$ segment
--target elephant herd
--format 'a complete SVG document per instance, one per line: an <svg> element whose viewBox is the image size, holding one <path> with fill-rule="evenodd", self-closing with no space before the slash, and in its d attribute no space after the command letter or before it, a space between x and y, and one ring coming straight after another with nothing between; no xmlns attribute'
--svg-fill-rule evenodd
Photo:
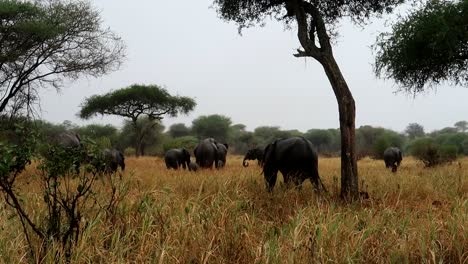
<svg viewBox="0 0 468 264"><path fill-rule="evenodd" d="M254 148L249 150L245 155L242 164L245 168L249 165L248 160L257 160L260 167L262 167L267 190L272 191L276 183L278 171L282 173L285 184L293 184L299 188L304 181L308 179L311 181L316 190L326 190L320 178L318 171L318 156L311 142L303 137L291 137L289 138L276 139L264 148ZM181 167L190 171L195 171L199 168L215 168L220 169L226 165L226 158L229 146L218 142L212 138L207 138L200 141L196 146L193 151L195 158L195 162L191 162L191 156L188 150L184 148L171 149L166 152L164 158L167 169L178 169ZM107 173L117 172L119 165L122 171L125 169L125 158L121 151L106 148L98 152L98 154L86 161L92 164L99 171ZM56 139L56 143L65 148L70 148L79 149L83 148L82 141L78 134L71 132L66 132L59 135ZM392 169L395 173L402 160L402 153L397 147L391 147L385 150L384 155L385 166ZM75 165L79 168L79 164Z"/></svg>
<svg viewBox="0 0 468 264"><path fill-rule="evenodd" d="M318 156L311 142L303 137L292 137L284 139L277 139L263 148L255 148L248 150L244 157L242 164L245 167L249 166L248 160L257 160L259 166L263 168L263 172L267 190L272 191L276 183L278 171L282 173L285 184L293 184L299 188L304 181L309 179L317 191L321 189L326 191L325 187L321 181L318 171ZM214 138L207 138L199 142L194 149L195 163L190 160L190 152L184 148L172 149L166 152L165 157L166 168L170 169L187 168L192 171L196 171L198 167L205 168L221 168L226 164L226 160L228 145L218 143ZM384 151L384 160L387 168L392 168L392 172L396 172L402 160L402 153L397 147L390 147Z"/></svg>

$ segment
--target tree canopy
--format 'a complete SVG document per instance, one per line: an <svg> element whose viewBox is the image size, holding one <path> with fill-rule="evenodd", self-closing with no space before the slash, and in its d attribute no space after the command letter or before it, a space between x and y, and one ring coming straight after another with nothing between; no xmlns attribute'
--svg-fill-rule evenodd
<svg viewBox="0 0 468 264"><path fill-rule="evenodd" d="M100 76L118 68L125 57L123 43L119 37L107 28L102 28L100 15L98 11L94 10L89 1L36 1L0 0L0 114L8 108L14 113L25 109L29 111L39 98L39 88L46 86L61 87L64 78L76 79L82 75Z"/></svg>
<svg viewBox="0 0 468 264"><path fill-rule="evenodd" d="M210 137L214 138L218 141L223 143L227 142L229 137L230 127L232 122L230 118L222 115L216 115L201 116L192 121L192 130L195 135L200 139L208 138Z"/></svg>
<svg viewBox="0 0 468 264"><path fill-rule="evenodd" d="M191 98L187 97L177 96L170 95L167 90L156 85L141 85L135 84L128 87L116 90L103 95L96 95L86 98L79 113L80 117L86 119L90 118L98 114L105 115L116 115L130 118L135 121L141 116L146 116L151 119L162 119L163 114L174 117L180 114L186 114L192 110L196 105L195 101Z"/></svg>
<svg viewBox="0 0 468 264"><path fill-rule="evenodd" d="M377 38L376 48L375 71L377 76L393 79L406 91L415 93L423 91L426 87L439 84L440 82L447 81L455 84L468 85L468 0L455 1L441 0L430 0L421 8L416 9L393 25L392 32L382 34Z"/></svg>

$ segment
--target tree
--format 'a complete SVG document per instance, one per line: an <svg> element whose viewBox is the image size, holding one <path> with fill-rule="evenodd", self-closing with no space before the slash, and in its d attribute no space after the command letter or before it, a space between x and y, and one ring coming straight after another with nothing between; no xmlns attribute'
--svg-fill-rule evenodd
<svg viewBox="0 0 468 264"><path fill-rule="evenodd" d="M418 137L423 137L425 134L423 126L417 123L411 123L406 127L405 132L408 136L410 140L414 139Z"/></svg>
<svg viewBox="0 0 468 264"><path fill-rule="evenodd" d="M191 129L186 126L185 124L181 123L170 125L168 133L172 138L176 138L180 137L189 136L191 133Z"/></svg>
<svg viewBox="0 0 468 264"><path fill-rule="evenodd" d="M105 115L116 115L129 118L136 135L135 147L137 156L143 154L143 141L147 131L152 129L160 122L151 122L151 125L140 126L138 123L139 117L147 117L150 121L161 120L165 114L174 117L181 113L186 114L192 110L196 104L194 100L188 97L174 96L170 95L167 90L156 85L141 85L135 84L128 87L113 91L103 95L96 95L86 98L79 113L80 118L88 119L98 114Z"/></svg>
<svg viewBox="0 0 468 264"><path fill-rule="evenodd" d="M468 122L466 121L459 121L454 124L454 125L460 133L461 132L466 132L467 129L468 131Z"/></svg>
<svg viewBox="0 0 468 264"><path fill-rule="evenodd" d="M30 111L33 104L37 102L40 88L50 85L58 89L62 86L62 81L67 78L76 79L83 75L100 76L118 68L124 58L124 45L120 38L108 29L101 27L101 20L99 12L93 9L90 2L81 0L75 1L36 1L0 0L0 114L9 109L11 113L23 110Z"/></svg>
<svg viewBox="0 0 468 264"><path fill-rule="evenodd" d="M230 128L232 122L230 118L222 115L213 114L215 115L201 116L192 121L192 130L194 134L198 139L202 139L211 137L216 139L218 141L224 143L228 141L229 134Z"/></svg>
<svg viewBox="0 0 468 264"><path fill-rule="evenodd" d="M164 141L164 134L163 136L164 127L159 120L151 119L145 116L138 119L136 124L137 128L136 130L133 122L129 120L125 120L121 132L118 137L118 140L116 145L118 149L124 150L128 147L135 146L135 142L139 142L139 150L137 151L135 147L135 154L139 156L160 154L163 141Z"/></svg>
<svg viewBox="0 0 468 264"><path fill-rule="evenodd" d="M424 6L411 12L407 17L401 19L393 25L391 33L384 33L379 36L375 45L377 52L375 63L375 72L377 76L393 79L407 91L415 93L423 91L425 86L437 84L443 81L447 81L457 84L468 84L468 1L431 0L426 2Z"/></svg>
<svg viewBox="0 0 468 264"><path fill-rule="evenodd" d="M296 57L312 57L322 65L333 89L338 103L341 137L341 193L343 197L358 197L358 176L355 145L355 103L351 92L334 57L331 42L331 38L336 36L336 25L341 18L348 17L357 23L361 23L373 14L380 14L391 11L394 6L404 1L402 0L358 0L340 1L318 0L309 1L304 0L214 0L214 5L222 19L236 22L239 26L239 30L256 24L260 24L268 17L290 24L296 21L298 38L302 48L297 50Z"/></svg>

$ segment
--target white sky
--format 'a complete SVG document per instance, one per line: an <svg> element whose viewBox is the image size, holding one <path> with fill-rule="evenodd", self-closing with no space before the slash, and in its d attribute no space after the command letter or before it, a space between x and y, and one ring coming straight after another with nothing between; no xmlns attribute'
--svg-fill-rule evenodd
<svg viewBox="0 0 468 264"><path fill-rule="evenodd" d="M210 8L212 0L182 1L142 0L137 1L115 0L96 0L92 2L101 13L105 25L122 37L127 47L127 59L120 70L100 78L81 79L68 85L60 93L50 90L41 94L42 118L55 123L69 120L79 124L95 123L121 125L124 118L106 116L84 121L75 116L84 99L94 94L101 94L136 83L163 85L171 93L195 98L198 107L188 115L175 118L166 118L162 121L166 127L174 123L185 123L191 126L191 121L200 115L221 114L230 117L234 123L246 124L248 131L262 125L279 126L283 129L297 129L304 132L312 128L339 128L337 103L330 85L321 66L312 59L296 58L292 55L299 46L295 31L285 30L281 23L274 21L268 22L266 26L244 30L242 37L238 34L236 25L219 20L214 9ZM425 127L426 132L449 126L460 120L467 120L468 105L465 101L468 93L466 88L444 86L415 98L402 93L396 94L393 82L380 80L375 77L372 70L373 56L370 46L379 32L388 31L382 20L376 20L363 29L344 22L339 31L341 35L334 47L335 57L355 98L357 111L356 126L366 125L379 126L402 132L408 123L417 122Z"/></svg>

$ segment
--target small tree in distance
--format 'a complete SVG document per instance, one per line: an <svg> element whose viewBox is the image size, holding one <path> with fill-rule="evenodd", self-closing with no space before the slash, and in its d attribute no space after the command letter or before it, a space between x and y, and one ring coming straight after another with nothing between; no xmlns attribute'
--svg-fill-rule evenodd
<svg viewBox="0 0 468 264"><path fill-rule="evenodd" d="M411 123L406 127L405 132L408 136L410 140L420 137L421 137L425 136L424 127L421 125L417 123Z"/></svg>
<svg viewBox="0 0 468 264"><path fill-rule="evenodd" d="M115 115L129 118L133 125L136 135L135 147L137 156L142 155L142 144L147 131L146 130L151 129L158 123L153 121L153 125L140 127L137 122L140 117L146 117L150 120L160 120L166 115L174 117L181 113L186 114L192 110L196 105L195 101L191 98L187 97L175 96L170 95L167 90L156 85L141 85L135 84L128 87L124 88L102 95L94 95L84 100L82 108L78 115L82 118L87 119L99 114L104 115Z"/></svg>

